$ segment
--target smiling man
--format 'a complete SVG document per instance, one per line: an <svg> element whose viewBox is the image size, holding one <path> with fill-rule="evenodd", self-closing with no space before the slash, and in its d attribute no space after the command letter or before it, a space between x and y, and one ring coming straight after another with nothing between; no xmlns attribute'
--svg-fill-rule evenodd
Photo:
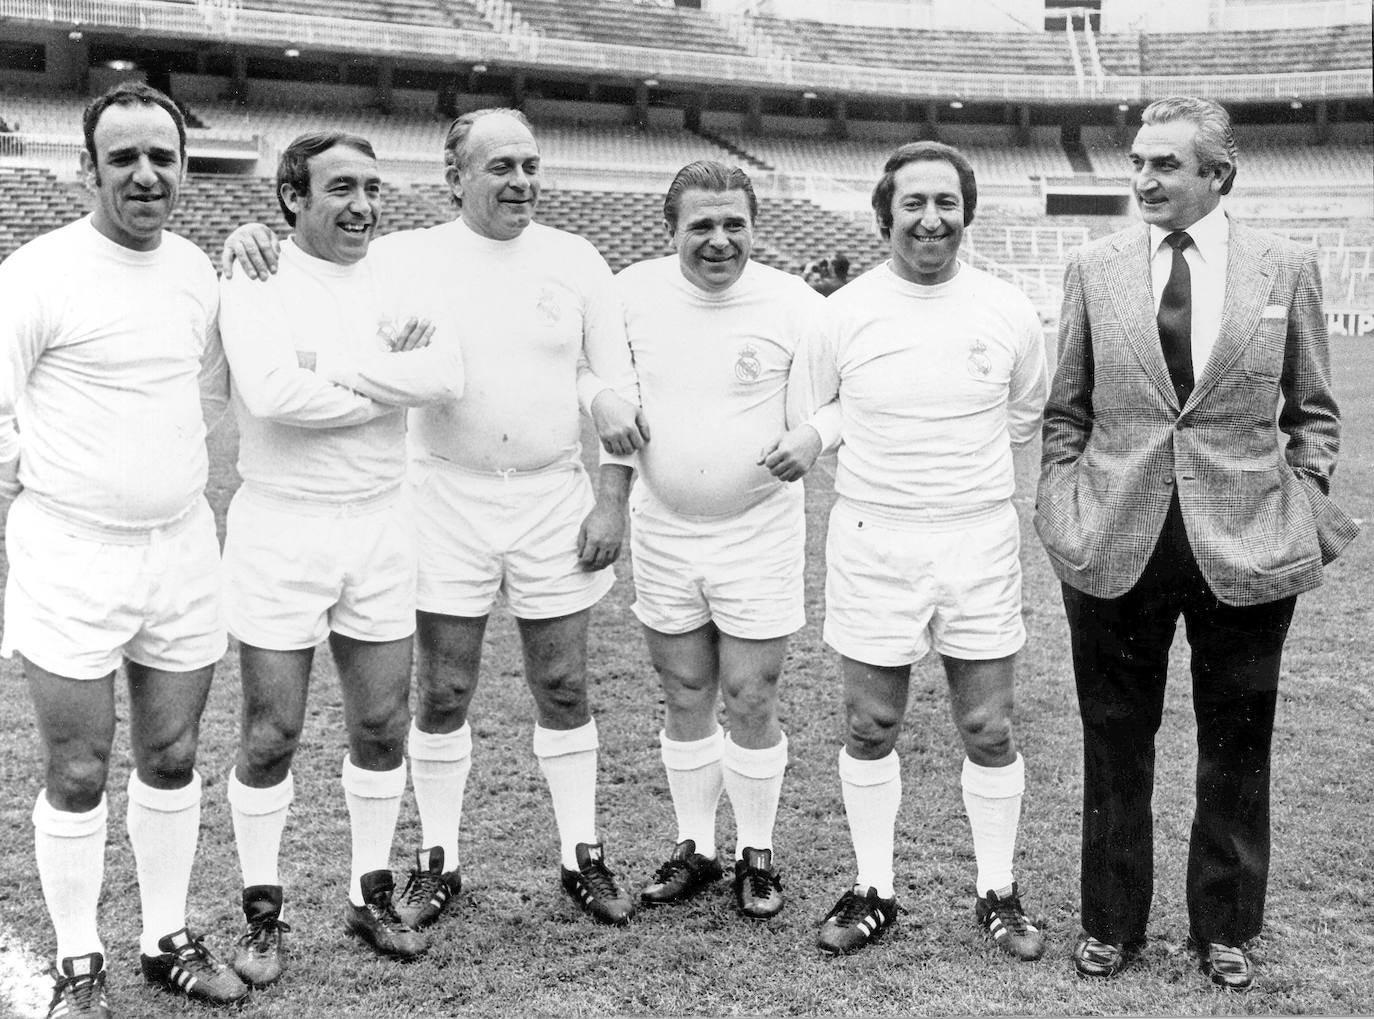
<svg viewBox="0 0 1374 1019"><path fill-rule="evenodd" d="M413 410L409 422L410 481L419 550L417 641L418 703L407 746L423 840L398 910L403 919L420 928L436 921L461 886L457 843L474 742L466 714L477 686L486 621L500 598L515 614L522 640L526 680L536 707L533 748L550 790L559 835L562 885L574 902L599 922L622 924L633 914L633 903L607 867L596 823L597 730L587 698L586 632L591 607L610 589L624 531L630 468L612 462L601 466L595 492L581 461L579 405L590 415L608 452L630 453L648 439L622 317L607 263L584 238L534 222L541 187L539 147L523 113L487 108L455 118L444 140L445 177L458 219L429 229L401 231L377 240L370 258L381 257L439 329L436 345L459 344L466 378L463 400ZM252 276L265 277L275 268L275 237L261 225L241 228L226 241L224 264L236 263Z"/></svg>
<svg viewBox="0 0 1374 1019"><path fill-rule="evenodd" d="M239 1001L248 990L186 926L186 899L200 823L201 778L194 768L200 718L226 638L220 618L220 565L213 515L203 495L207 474L206 429L221 415L228 397L226 368L217 327L218 294L213 268L193 244L163 229L176 204L186 165L184 120L170 98L140 83L124 83L96 98L84 112L83 172L95 199L91 215L33 240L0 264L0 478L11 505L5 526L9 571L5 597L3 654L20 654L46 759L46 784L32 811L37 868L57 942L52 1016L107 1017L105 953L97 925L107 827L106 780L117 717L115 670L126 668L132 767L128 785L127 826L137 870L142 913L141 966L145 979L173 993L218 1004Z"/></svg>
<svg viewBox="0 0 1374 1019"><path fill-rule="evenodd" d="M1019 521L1013 505L1013 448L1034 439L1047 386L1040 319L1023 293L957 259L964 231L975 215L977 192L973 169L959 150L929 141L900 147L888 160L871 200L891 257L829 298L837 323L819 363L811 369L817 403L838 400L838 429L826 435L827 446L839 441L835 504L828 524L825 641L839 652L848 725L838 769L857 862L857 878L820 927L818 948L833 955L858 950L891 925L897 913L893 867L895 821L901 799L901 770L895 746L908 698L911 665L933 648L943 659L954 720L966 750L961 782L976 858L975 917L999 947L1019 959L1036 960L1043 950L1043 936L1025 916L1011 868L1025 772L1012 732L1014 656L1026 639L1021 614Z"/></svg>
<svg viewBox="0 0 1374 1019"><path fill-rule="evenodd" d="M777 689L788 637L803 625L804 505L800 479L820 451L820 434L797 417L809 394L795 373L807 363L800 349L817 341L824 319L824 301L798 278L750 260L758 202L744 170L702 160L681 168L664 198L664 224L678 253L630 266L616 277L646 414L653 423L654 440L637 454L638 478L631 501L635 604L666 701L660 745L678 825L677 845L640 897L647 906L690 899L724 875L717 854L715 819L721 793L728 794L736 820L733 895L742 915L764 920L782 909L783 899L773 855L773 831L787 758L787 741L777 718ZM715 716L722 693L730 732L721 731Z"/></svg>
<svg viewBox="0 0 1374 1019"><path fill-rule="evenodd" d="M1058 368L1046 412L1036 526L1062 585L1084 737L1084 776L1081 884L1083 931L1072 958L1084 977L1112 977L1144 947L1153 890L1152 804L1156 733L1161 725L1171 643L1180 614L1186 622L1197 736L1196 806L1189 841L1186 886L1190 941L1211 981L1236 991L1250 987L1255 975L1245 943L1261 931L1270 855L1270 751L1282 652L1298 595L1322 584L1323 570L1355 536L1359 528L1328 496L1340 442L1340 419L1332 388L1316 251L1233 222L1222 207L1238 173L1238 153L1228 113L1212 100L1172 96L1147 106L1131 150L1135 196L1143 222L1086 246L1071 257L1066 270Z"/></svg>
<svg viewBox="0 0 1374 1019"><path fill-rule="evenodd" d="M404 407L451 403L462 394L461 350L455 343L427 344L433 327L409 313L398 273L367 252L382 215L381 184L372 148L364 138L332 131L298 136L281 154L276 178L278 202L294 233L281 250L280 272L262 284L240 276L223 281L222 328L240 434L239 472L244 480L229 508L224 555L229 629L239 641L243 701L241 743L228 789L244 887L242 902L247 925L233 964L243 980L260 987L282 975L283 892L277 860L293 788L290 768L304 722L313 651L327 636L338 668L349 745L340 776L350 816L353 855L345 927L381 953L408 959L426 950L426 936L403 923L395 911L389 857L406 774L402 747L406 730L415 612L416 557L413 522L403 487L406 463Z"/></svg>

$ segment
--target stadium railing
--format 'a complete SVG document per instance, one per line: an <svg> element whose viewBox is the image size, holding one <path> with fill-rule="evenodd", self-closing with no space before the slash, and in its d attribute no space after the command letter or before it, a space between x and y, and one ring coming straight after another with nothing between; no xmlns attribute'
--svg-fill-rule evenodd
<svg viewBox="0 0 1374 1019"><path fill-rule="evenodd" d="M244 9L234 18L233 39L238 42L302 46L314 45L335 50L436 57L448 61L516 61L543 68L670 76L689 82L805 86L843 91L920 98L958 96L964 99L1021 102L1075 100L1129 102L1179 92L1242 101L1364 97L1374 95L1374 83L1367 68L1282 74L1197 75L1076 77L1069 75L1023 75L948 71L913 75L905 69L774 59L643 47L595 44L537 36L502 35L437 27L310 17ZM225 35L192 5L161 0L0 0L0 17L56 26L96 26L170 37L223 39Z"/></svg>

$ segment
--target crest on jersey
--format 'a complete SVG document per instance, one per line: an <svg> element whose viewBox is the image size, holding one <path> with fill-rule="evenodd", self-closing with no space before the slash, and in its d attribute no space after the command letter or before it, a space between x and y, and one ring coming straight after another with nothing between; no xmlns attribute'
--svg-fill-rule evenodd
<svg viewBox="0 0 1374 1019"><path fill-rule="evenodd" d="M974 376L987 377L992 369L992 362L988 355L988 348L981 340L977 340L970 347L967 362L969 373Z"/></svg>
<svg viewBox="0 0 1374 1019"><path fill-rule="evenodd" d="M756 349L747 343L739 352L734 367L734 372L739 382L750 383L758 381L762 373L762 366Z"/></svg>
<svg viewBox="0 0 1374 1019"><path fill-rule="evenodd" d="M561 315L560 307L553 291L545 287L540 293L536 308L537 315L542 322L547 325L556 325L560 319Z"/></svg>

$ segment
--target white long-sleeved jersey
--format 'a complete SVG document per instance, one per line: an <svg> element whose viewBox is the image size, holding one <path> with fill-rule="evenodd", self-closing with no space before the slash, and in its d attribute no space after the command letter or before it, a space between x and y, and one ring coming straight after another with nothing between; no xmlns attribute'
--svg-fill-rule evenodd
<svg viewBox="0 0 1374 1019"><path fill-rule="evenodd" d="M401 485L405 471L405 407L456 400L464 387L459 347L438 334L429 347L407 352L391 352L381 335L386 325L414 315L405 305L398 268L373 255L349 266L308 256L291 240L282 246L278 273L262 282L240 273L222 282L221 328L231 370L233 403L240 430L239 470L247 486L281 498L333 503L363 500ZM316 355L314 370L299 367L297 354L308 350Z"/></svg>
<svg viewBox="0 0 1374 1019"><path fill-rule="evenodd" d="M838 430L818 424L827 448L840 441L835 489L839 496L890 514L934 518L960 515L1010 499L1015 488L1011 447L1034 439L1049 388L1040 318L1028 298L1015 287L963 262L950 282L924 287L901 279L884 263L867 272L827 299L835 314L829 337L811 371L818 406L838 396Z"/></svg>
<svg viewBox="0 0 1374 1019"><path fill-rule="evenodd" d="M207 476L206 432L226 408L229 375L217 329L218 289L214 271L203 251L168 231L151 251L132 251L99 234L88 216L28 242L0 265L0 463L12 464L18 456L18 481L40 507L78 528L109 536L145 531L180 517L202 496Z"/></svg>
<svg viewBox="0 0 1374 1019"><path fill-rule="evenodd" d="M806 357L798 352L822 339L826 302L799 278L751 261L738 280L722 293L705 292L685 278L676 255L630 265L616 276L643 406L653 438L636 456L641 480L663 504L688 517L716 517L736 514L758 503L784 484L757 463L761 452L796 423L807 398Z"/></svg>
<svg viewBox="0 0 1374 1019"><path fill-rule="evenodd" d="M373 252L401 264L415 309L437 323L435 344L456 343L462 352L465 386L463 400L415 409L410 416L410 455L437 457L479 472L532 471L580 458L578 405L586 407L605 384L630 402L638 402L637 385L609 267L588 240L535 222L512 241L483 238L458 220L435 227L392 234L373 242ZM581 358L594 374L579 375Z"/></svg>

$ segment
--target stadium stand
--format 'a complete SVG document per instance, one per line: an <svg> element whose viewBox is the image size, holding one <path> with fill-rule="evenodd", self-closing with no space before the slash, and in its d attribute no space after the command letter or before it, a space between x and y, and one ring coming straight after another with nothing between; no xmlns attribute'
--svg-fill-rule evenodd
<svg viewBox="0 0 1374 1019"><path fill-rule="evenodd" d="M1289 74L1296 72L1362 68L1370 65L1369 25L1340 25L1260 31L1177 33L1100 33L1095 39L1104 71L1114 75L1189 75L1234 73L1234 68L1246 68L1250 73Z"/></svg>
<svg viewBox="0 0 1374 1019"><path fill-rule="evenodd" d="M243 0L244 8L274 13L370 21L386 23L456 28L464 30L489 32L493 29L476 7L464 0ZM190 4L194 0L179 0Z"/></svg>
<svg viewBox="0 0 1374 1019"><path fill-rule="evenodd" d="M879 26L853 25L773 17L757 17L753 22L783 49L809 61L864 66L879 65L915 71L947 71L953 68L981 68L993 73L1074 76L1074 68L1069 50L1062 35L1046 33L1008 33L917 30L898 32Z"/></svg>
<svg viewBox="0 0 1374 1019"><path fill-rule="evenodd" d="M781 170L791 173L816 174L842 179L871 181L895 146L905 139L833 139L771 135L750 135L735 130L723 136L737 147ZM1054 144L1010 145L983 145L960 142L958 147L967 152L977 169L980 181L1022 183L1036 175L1073 173L1073 169L1062 147Z"/></svg>
<svg viewBox="0 0 1374 1019"><path fill-rule="evenodd" d="M747 54L748 50L725 34L720 21L710 14L694 9L628 3L611 0L511 0L511 5L530 27L551 36L606 45L626 45L719 53Z"/></svg>
<svg viewBox="0 0 1374 1019"><path fill-rule="evenodd" d="M792 98L759 97L721 80L699 95L691 130L684 96L667 83L648 98L646 75L570 69L550 56L550 81L532 84L533 113L548 172L540 219L587 235L615 268L670 250L661 226L661 190L669 174L693 158L718 158L747 165L761 193L757 257L793 272L816 254L844 250L859 273L886 256L866 208L867 190L894 145L936 128L919 103L875 109L862 95L849 97L862 111L847 140L830 136L842 105L823 95L813 117ZM1315 74L1369 68L1368 24L1228 32L1106 32L1074 39L1062 32L905 30L769 16L749 16L746 29L714 13L647 0L241 0L247 10L485 33L534 32L534 38L625 53L623 46L735 57L775 53L809 66L842 65L937 77L974 69L1026 81L1029 97L1047 80L1086 82L1094 51L1104 74L1121 78ZM440 141L446 120L421 90L386 113L365 88L291 86L287 82L251 83L249 104L226 99L224 59L213 54L175 72L195 82L191 143L240 142L249 157L216 176L192 176L174 226L213 254L227 230L247 219L280 220L267 177L237 174L257 157L256 175L271 173L277 152L300 132L334 126L371 138L391 182L386 230L439 222L453 214L440 178ZM1056 313L1058 277L1067 250L1126 222L1118 217L1045 217L1039 182L1051 178L1118 184L1130 172L1126 152L1131 130L1085 105L1063 122L1052 100L1033 114L1012 104L970 123L939 123L937 131L969 153L985 191L965 246L968 258L1022 284L1048 316ZM1280 130L1249 122L1241 134L1245 184L1268 194L1262 224L1318 245L1331 299L1374 304L1374 218L1332 218L1319 195L1322 185L1367 202L1374 169L1369 124L1342 110L1338 100L1329 131L1323 108L1319 146L1307 111ZM0 225L0 258L34 235L83 213L88 199L61 166L74 166L84 96L0 71L0 115L15 133L0 136L0 199L9 213ZM498 96L524 74L540 74L539 46L533 46L521 65L492 69ZM423 73L473 87L479 69L431 63ZM1323 82L1313 79L1302 99L1324 103ZM1059 126L1086 115L1081 142ZM460 91L449 98L462 110L477 100ZM575 97L579 88L592 97L584 118ZM93 92L110 79L103 70L88 81ZM1289 103L1286 94L1275 104L1280 121ZM618 99L596 98L602 84Z"/></svg>

